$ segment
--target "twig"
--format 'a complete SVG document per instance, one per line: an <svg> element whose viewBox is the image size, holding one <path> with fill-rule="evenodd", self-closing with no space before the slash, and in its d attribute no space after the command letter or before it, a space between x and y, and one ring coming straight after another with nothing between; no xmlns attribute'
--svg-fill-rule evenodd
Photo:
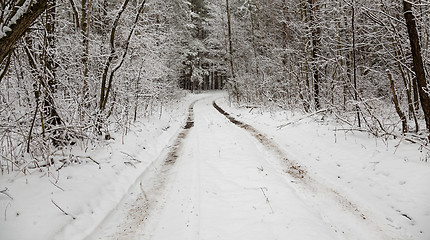
<svg viewBox="0 0 430 240"><path fill-rule="evenodd" d="M123 163L126 165L133 166L134 168L138 168L131 162L127 161Z"/></svg>
<svg viewBox="0 0 430 240"><path fill-rule="evenodd" d="M149 201L147 196L143 188L142 183L141 181L140 184L140 188L144 197L147 202Z"/></svg>
<svg viewBox="0 0 430 240"><path fill-rule="evenodd" d="M11 199L12 200L14 199L5 191L8 191L8 189L6 186L5 189L0 191L0 193L4 194L5 195Z"/></svg>
<svg viewBox="0 0 430 240"><path fill-rule="evenodd" d="M21 167L12 160L8 158L4 155L0 154L0 158L1 157L5 160L10 163L18 169L19 169L19 171L23 172L24 176L25 174L26 176L25 169L19 168Z"/></svg>
<svg viewBox="0 0 430 240"><path fill-rule="evenodd" d="M62 168L66 166L66 164L70 163L68 161L64 161L60 167L56 169L58 170L57 171L61 170Z"/></svg>
<svg viewBox="0 0 430 240"><path fill-rule="evenodd" d="M369 131L370 130L359 128L335 128L337 129L333 130L335 132L340 131L344 131L348 132L351 131L351 132L355 131L364 132L368 133Z"/></svg>
<svg viewBox="0 0 430 240"><path fill-rule="evenodd" d="M87 158L94 162L95 163L99 166L99 169L101 169L101 167L100 163L93 159L92 157L88 156L84 157L80 156L75 156L78 157L83 158Z"/></svg>
<svg viewBox="0 0 430 240"><path fill-rule="evenodd" d="M62 212L66 215L70 216L70 218L71 216L74 221L76 218L70 214L66 212L58 205L52 200L54 199L51 199L51 202Z"/></svg>
<svg viewBox="0 0 430 240"><path fill-rule="evenodd" d="M50 180L49 180L53 185L63 191L65 191L65 190L52 181Z"/></svg>
<svg viewBox="0 0 430 240"><path fill-rule="evenodd" d="M269 200L267 196L264 191L264 189L265 188L261 187L260 188L263 194L266 199L266 202L269 206L271 210L272 214L274 214L274 212ZM267 191L267 188L266 189Z"/></svg>
<svg viewBox="0 0 430 240"><path fill-rule="evenodd" d="M7 221L7 210L10 205L11 207L11 203L10 202L6 205L4 213L4 220Z"/></svg>
<svg viewBox="0 0 430 240"><path fill-rule="evenodd" d="M121 153L127 156L133 160L137 162L141 163L141 161L137 159L133 156L125 152L121 151L120 150Z"/></svg>
<svg viewBox="0 0 430 240"><path fill-rule="evenodd" d="M345 119L344 119L340 116L338 114L334 114L337 119L349 125L349 126L353 126L353 124L349 122Z"/></svg>

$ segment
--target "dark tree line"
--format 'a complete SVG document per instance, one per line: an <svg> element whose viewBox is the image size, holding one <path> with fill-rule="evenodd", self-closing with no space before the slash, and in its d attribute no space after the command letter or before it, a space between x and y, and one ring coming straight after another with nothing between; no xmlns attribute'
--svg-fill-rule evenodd
<svg viewBox="0 0 430 240"><path fill-rule="evenodd" d="M224 59L226 55L222 51L223 46L220 44L220 40L213 34L214 28L221 27L218 22L214 22L213 20L217 21L212 12L213 10L208 2L201 0L191 0L189 10L190 10L189 21L186 25L188 32L188 38L185 44L186 48L184 53L186 57L180 80L180 85L183 89L192 90L205 90L222 89L227 78Z"/></svg>

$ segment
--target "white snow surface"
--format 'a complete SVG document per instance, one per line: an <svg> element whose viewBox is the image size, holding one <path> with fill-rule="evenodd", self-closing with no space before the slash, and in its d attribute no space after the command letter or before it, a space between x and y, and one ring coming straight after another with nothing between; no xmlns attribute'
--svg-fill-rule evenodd
<svg viewBox="0 0 430 240"><path fill-rule="evenodd" d="M222 91L188 96L184 100L164 109L161 119L157 116L140 119L127 136L115 135L115 140L86 151L75 147L72 151L75 155L91 157L100 163L101 168L91 161L69 166L58 171L36 170L27 175L15 173L0 175L0 191L6 188L13 200L4 194L0 194L0 239L169 239L242 239L246 240L277 239L323 240L327 239L409 239L430 240L430 164L424 161L430 155L425 150L420 151L417 145L398 140L381 140L361 132L333 131L345 127L327 117L323 120L317 115L298 121L303 115L298 113L276 111L271 113L258 108L253 109L230 106ZM236 126L212 106L213 100L234 118L255 128L257 133ZM190 105L194 100L193 127L183 130ZM292 171L292 166L303 171L303 178ZM288 126L278 130L277 126L290 122ZM173 156L173 162L165 161ZM70 215L65 215L59 207Z"/></svg>

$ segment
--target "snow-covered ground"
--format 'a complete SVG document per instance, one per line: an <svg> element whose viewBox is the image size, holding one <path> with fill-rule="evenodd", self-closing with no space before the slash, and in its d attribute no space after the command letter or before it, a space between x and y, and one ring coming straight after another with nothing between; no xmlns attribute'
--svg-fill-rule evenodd
<svg viewBox="0 0 430 240"><path fill-rule="evenodd" d="M333 131L344 127L332 120L319 121L318 115L295 122L302 115L285 112L268 113L258 109L243 109L229 106L222 92L188 96L183 102L165 109L161 119L157 116L141 120L123 140L121 136L103 146L85 151L75 148L72 153L84 157L89 156L100 163L101 168L91 160L55 171L33 172L29 175L13 174L0 176L0 190L6 189L13 200L4 194L0 194L0 239L209 239L419 239L430 240L430 172L430 164L423 161L429 153L419 151L418 146L397 140L383 141L359 132ZM234 124L212 106L214 100L223 109L241 123L242 128ZM289 122L294 122L279 130L278 126Z"/></svg>
<svg viewBox="0 0 430 240"><path fill-rule="evenodd" d="M66 158L71 152L80 162L56 171L59 166L54 167L48 172L45 168L40 171L36 169L26 175L17 172L0 176L0 191L7 189L6 193L14 200L0 193L0 239L5 240L20 239L82 239L92 231L121 200L128 192L130 187L144 175L145 171L150 171L151 164L159 158L183 125L186 119L186 112L189 104L204 95L192 95L169 106L163 106L161 114L157 113L150 117L140 119L132 126L128 135L123 136L119 133L110 133L115 140L111 140L98 146L81 149L80 147L74 147L72 151L64 151ZM100 167L92 161L87 156L100 163ZM70 215L65 215L58 207L62 209Z"/></svg>
<svg viewBox="0 0 430 240"><path fill-rule="evenodd" d="M360 212L366 220L392 239L430 239L430 189L428 185L430 181L430 152L421 149L418 145L399 140L390 140L378 139L366 133L337 130L349 128L331 119L321 121L321 116L316 116L299 121L303 116L299 114L294 115L289 112L278 112L274 113L264 112L258 109L239 109L231 106L222 98L218 103L234 117L253 126L266 134L286 153L286 157L291 161L295 161L306 170L309 177L323 186L334 191L345 198L338 199L341 204L346 198L351 206ZM315 199L318 203L324 195L324 191L316 191ZM324 214L331 215L331 209L324 209L322 205L319 210L323 210ZM357 239L379 239L365 237L363 232ZM288 124L286 127L278 127Z"/></svg>

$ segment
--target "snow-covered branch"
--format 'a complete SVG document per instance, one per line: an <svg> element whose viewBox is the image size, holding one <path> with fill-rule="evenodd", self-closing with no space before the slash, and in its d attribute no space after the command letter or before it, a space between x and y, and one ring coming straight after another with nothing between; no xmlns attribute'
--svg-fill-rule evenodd
<svg viewBox="0 0 430 240"><path fill-rule="evenodd" d="M35 1L31 0L27 0L18 2L17 5L10 7L15 10L9 12L10 14L6 19L8 21L3 22L1 26L0 33L0 63L2 63L5 58L14 47L15 43L21 38L26 31L37 18L41 13L43 13L47 6L47 0L39 0Z"/></svg>

